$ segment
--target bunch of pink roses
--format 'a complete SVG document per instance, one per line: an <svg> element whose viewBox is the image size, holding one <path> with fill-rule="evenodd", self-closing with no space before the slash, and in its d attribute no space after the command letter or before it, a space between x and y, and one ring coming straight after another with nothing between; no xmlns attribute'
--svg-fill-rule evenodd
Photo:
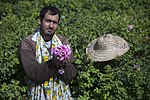
<svg viewBox="0 0 150 100"><path fill-rule="evenodd" d="M68 45L59 45L61 46L57 46L51 49L51 53L56 57L58 58L56 59L58 59L63 62L64 62L68 59L70 58L72 52L70 46Z"/></svg>

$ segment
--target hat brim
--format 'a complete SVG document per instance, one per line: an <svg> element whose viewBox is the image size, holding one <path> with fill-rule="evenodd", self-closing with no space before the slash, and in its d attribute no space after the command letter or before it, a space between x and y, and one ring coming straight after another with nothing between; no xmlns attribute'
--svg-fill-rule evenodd
<svg viewBox="0 0 150 100"><path fill-rule="evenodd" d="M96 61L100 62L104 61L108 61L114 59L118 56L120 56L126 53L129 49L128 43L123 39L122 38L118 36L114 36L115 42L114 44L112 43L113 44L109 44L109 48L108 48L104 50L95 50L93 49L95 44L96 43L98 38L94 40L88 45L86 49L86 53L90 59L91 59L96 62ZM98 37L101 38L103 37Z"/></svg>

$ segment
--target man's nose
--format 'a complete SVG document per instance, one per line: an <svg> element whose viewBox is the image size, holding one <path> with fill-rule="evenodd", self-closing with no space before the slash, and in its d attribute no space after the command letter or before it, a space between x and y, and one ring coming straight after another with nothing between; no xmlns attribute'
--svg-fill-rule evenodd
<svg viewBox="0 0 150 100"><path fill-rule="evenodd" d="M51 27L52 28L54 24L55 23L51 22L49 23L49 27Z"/></svg>

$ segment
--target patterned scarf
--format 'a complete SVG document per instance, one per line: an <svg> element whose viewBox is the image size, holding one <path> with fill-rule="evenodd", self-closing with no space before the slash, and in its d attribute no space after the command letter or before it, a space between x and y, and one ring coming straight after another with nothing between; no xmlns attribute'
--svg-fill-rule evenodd
<svg viewBox="0 0 150 100"><path fill-rule="evenodd" d="M56 78L54 79L55 78L50 78L50 79L46 81L42 84L38 85L32 82L32 85L30 85L29 91L28 95L30 100L72 100L71 94L69 89L69 85L67 85L62 81ZM54 48L55 46L62 45L62 44L59 38L55 35L53 37L51 41L47 42L45 42L43 38L40 34L39 30L33 35L32 40L36 42L36 57L38 62L41 63L49 60L52 59L52 55L48 52L48 49Z"/></svg>

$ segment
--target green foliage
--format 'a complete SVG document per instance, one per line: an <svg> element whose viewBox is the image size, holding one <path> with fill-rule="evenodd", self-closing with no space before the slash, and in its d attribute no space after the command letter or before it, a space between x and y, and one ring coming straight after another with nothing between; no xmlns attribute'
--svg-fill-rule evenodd
<svg viewBox="0 0 150 100"><path fill-rule="evenodd" d="M26 91L26 87L22 86L24 87L20 87L19 85L19 81L11 80L11 82L7 84L5 82L2 84L1 85L0 91L1 95L0 93L0 99L3 100L10 100L14 99L21 100L26 100L26 96L21 94Z"/></svg>
<svg viewBox="0 0 150 100"><path fill-rule="evenodd" d="M21 39L26 36L32 33L38 25L38 21L35 19L38 15L40 10L43 6L51 4L59 8L61 12L61 21L58 29L57 34L61 34L66 36L69 40L74 51L75 63L76 67L78 71L77 76L71 83L70 85L73 97L76 99L83 100L93 99L94 100L149 100L150 96L150 55L150 27L150 7L149 9L150 1L148 0L108 0L110 1L102 0L65 0L61 1L53 0L1 0L0 3L0 56L0 96L2 100L21 99L19 100L26 99L26 88L24 84L23 78L24 74L18 58L18 47ZM103 35L109 33L120 36L129 42L130 50L126 54L114 60L106 62L99 63L95 63L88 59L85 53L85 50L87 46L91 41L99 36ZM133 29L129 30L129 25L133 25Z"/></svg>

